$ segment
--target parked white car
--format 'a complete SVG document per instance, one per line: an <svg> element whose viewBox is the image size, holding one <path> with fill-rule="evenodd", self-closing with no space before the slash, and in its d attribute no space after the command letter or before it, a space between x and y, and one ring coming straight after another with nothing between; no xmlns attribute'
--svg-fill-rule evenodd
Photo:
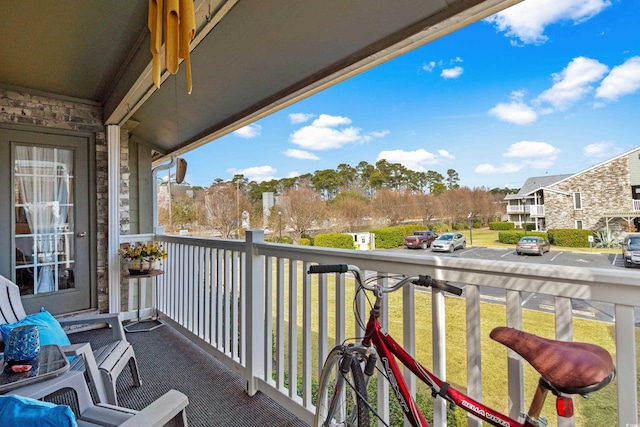
<svg viewBox="0 0 640 427"><path fill-rule="evenodd" d="M457 249L461 248L462 249L466 248L466 238L460 233L454 232L449 233L445 233L441 235L431 243L431 251L438 251L453 252Z"/></svg>

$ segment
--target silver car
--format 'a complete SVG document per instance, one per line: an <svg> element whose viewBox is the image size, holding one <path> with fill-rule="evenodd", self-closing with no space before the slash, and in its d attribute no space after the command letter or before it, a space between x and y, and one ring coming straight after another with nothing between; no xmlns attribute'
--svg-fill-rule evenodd
<svg viewBox="0 0 640 427"><path fill-rule="evenodd" d="M435 240L431 244L431 251L438 251L453 252L459 248L466 249L466 238L460 233L454 232L449 233L445 233L441 235Z"/></svg>
<svg viewBox="0 0 640 427"><path fill-rule="evenodd" d="M522 237L520 241L516 244L516 251L517 255L526 254L536 254L542 256L546 252L550 252L550 242L540 237L532 236L528 236L526 237Z"/></svg>

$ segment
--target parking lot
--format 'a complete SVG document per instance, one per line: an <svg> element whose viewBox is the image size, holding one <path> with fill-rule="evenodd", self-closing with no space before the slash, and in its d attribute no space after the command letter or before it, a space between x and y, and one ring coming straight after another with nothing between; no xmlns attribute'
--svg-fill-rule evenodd
<svg viewBox="0 0 640 427"><path fill-rule="evenodd" d="M419 256L455 257L510 262L518 262L532 264L541 264L608 269L625 269L621 253L610 254L598 252L595 248L591 252L588 248L574 252L552 250L542 256L536 255L516 255L515 244L513 249L507 249L467 246L467 248L450 253L432 252L428 250L399 248L388 251L407 253ZM614 310L612 305L581 300L572 300L573 316L610 322L614 320ZM550 312L555 310L555 301L553 297L542 294L532 293L523 293L522 297L524 308ZM486 302L505 304L505 292L498 289L481 287L480 291L482 299ZM640 280L640 266L626 269L637 273ZM636 318L640 323L640 308L636 308Z"/></svg>

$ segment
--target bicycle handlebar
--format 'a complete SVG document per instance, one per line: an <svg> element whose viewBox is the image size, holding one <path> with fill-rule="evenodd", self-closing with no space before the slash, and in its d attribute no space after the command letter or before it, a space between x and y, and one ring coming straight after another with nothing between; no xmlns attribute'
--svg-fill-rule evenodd
<svg viewBox="0 0 640 427"><path fill-rule="evenodd" d="M436 280L427 275L411 276L405 277L392 287L384 288L377 286L368 285L362 281L360 270L357 266L344 264L328 264L324 265L320 264L310 266L307 274L336 273L344 273L349 271L353 273L358 284L370 291L388 293L401 288L405 285L410 282L418 286L427 287L431 287L460 296L462 293L462 289L443 280Z"/></svg>

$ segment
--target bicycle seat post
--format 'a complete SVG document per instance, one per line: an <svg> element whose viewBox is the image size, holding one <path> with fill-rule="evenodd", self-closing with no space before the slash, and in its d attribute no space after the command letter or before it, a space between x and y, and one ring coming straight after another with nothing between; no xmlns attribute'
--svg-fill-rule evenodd
<svg viewBox="0 0 640 427"><path fill-rule="evenodd" d="M527 417L532 424L542 427L542 426L546 426L547 422L546 418L540 416L542 409L546 399L547 394L549 390L539 381L534 395L528 412L524 417Z"/></svg>

